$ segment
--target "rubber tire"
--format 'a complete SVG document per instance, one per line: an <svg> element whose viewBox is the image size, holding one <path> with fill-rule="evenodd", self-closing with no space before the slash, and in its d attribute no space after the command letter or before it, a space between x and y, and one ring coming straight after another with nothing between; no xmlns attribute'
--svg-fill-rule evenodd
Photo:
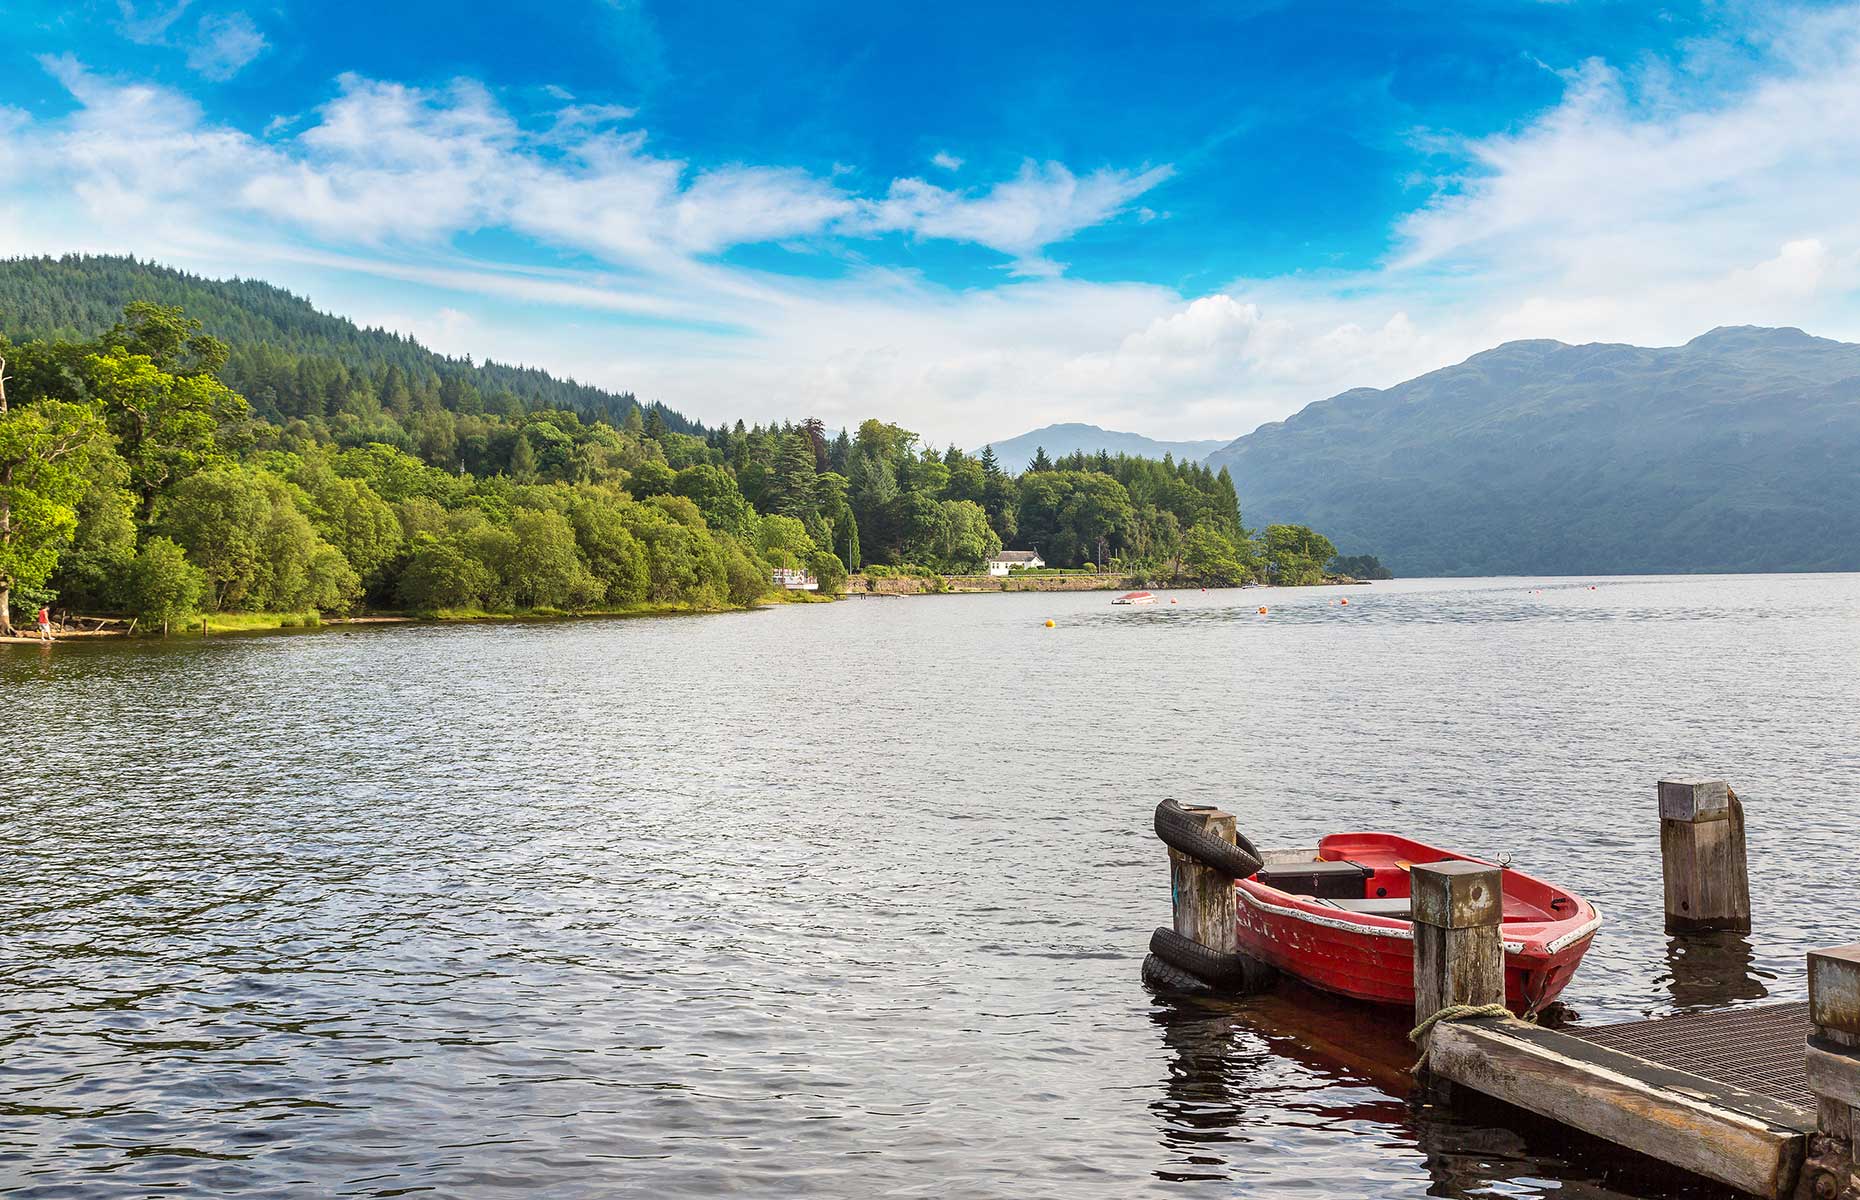
<svg viewBox="0 0 1860 1200"><path fill-rule="evenodd" d="M1173 799L1166 799L1157 806L1154 817L1154 828L1157 837L1169 846L1207 866L1238 879L1252 876L1264 865L1256 848L1244 834L1237 834L1237 844L1231 844L1207 833L1200 823Z"/></svg>
<svg viewBox="0 0 1860 1200"><path fill-rule="evenodd" d="M1152 935L1149 951L1165 963L1189 974L1220 991L1232 993L1249 993L1262 990L1272 984L1275 974L1270 966L1238 953L1230 954L1213 950L1178 934L1168 927L1158 927Z"/></svg>
<svg viewBox="0 0 1860 1200"><path fill-rule="evenodd" d="M1152 953L1145 957L1142 967L1142 982L1156 992L1198 995L1208 995L1214 990L1192 975L1169 964Z"/></svg>

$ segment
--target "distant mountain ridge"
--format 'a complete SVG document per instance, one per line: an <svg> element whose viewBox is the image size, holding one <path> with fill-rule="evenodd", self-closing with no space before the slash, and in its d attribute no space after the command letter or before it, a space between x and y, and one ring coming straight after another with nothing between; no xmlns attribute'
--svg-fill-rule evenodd
<svg viewBox="0 0 1860 1200"><path fill-rule="evenodd" d="M1399 575L1549 574L1860 570L1860 346L1816 337L1794 328L1723 327L1668 349L1602 343L1574 346L1550 340L1515 341L1393 387L1347 391L1243 436L1207 459L1232 471L1248 526L1289 520L1324 530L1344 553L1374 552Z"/></svg>
<svg viewBox="0 0 1860 1200"><path fill-rule="evenodd" d="M1107 430L1086 423L1062 423L1043 427L1012 438L990 443L1002 468L1015 473L1023 471L1038 449L1043 447L1050 458L1078 451L1118 453L1161 459L1167 453L1179 460L1198 461L1230 443L1220 439L1197 441L1159 441L1139 434ZM977 446L973 453L980 454L983 447Z"/></svg>

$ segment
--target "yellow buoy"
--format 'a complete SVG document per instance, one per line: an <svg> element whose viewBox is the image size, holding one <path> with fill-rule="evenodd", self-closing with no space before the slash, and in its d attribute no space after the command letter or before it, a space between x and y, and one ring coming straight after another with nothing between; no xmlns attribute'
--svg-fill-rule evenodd
<svg viewBox="0 0 1860 1200"><path fill-rule="evenodd" d="M1055 622L1051 619L1045 620L1045 627L1050 628L1055 627Z"/></svg>

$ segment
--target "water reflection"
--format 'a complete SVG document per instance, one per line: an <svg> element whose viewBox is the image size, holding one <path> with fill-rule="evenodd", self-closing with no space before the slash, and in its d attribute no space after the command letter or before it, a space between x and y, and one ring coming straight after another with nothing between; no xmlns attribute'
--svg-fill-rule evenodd
<svg viewBox="0 0 1860 1200"><path fill-rule="evenodd" d="M1162 1093L1149 1104L1158 1122L1166 1157L1155 1173L1158 1179L1174 1181L1227 1179L1225 1148L1245 1142L1246 1100L1257 1079L1265 1054L1258 1040L1249 1038L1240 1016L1221 1002L1183 999L1163 1003L1150 1015L1170 1056Z"/></svg>
<svg viewBox="0 0 1860 1200"><path fill-rule="evenodd" d="M1169 1053L1163 1091L1150 1105L1166 1156L1155 1177L1169 1181L1277 1178L1275 1160L1295 1148L1300 1162L1293 1170L1308 1187L1330 1172L1336 1155L1325 1148L1360 1143L1365 1136L1399 1146L1407 1143L1410 1050L1396 1018L1283 981L1275 992L1243 999L1173 998L1161 1000L1150 1017Z"/></svg>
<svg viewBox="0 0 1860 1200"><path fill-rule="evenodd" d="M1755 952L1747 935L1721 930L1668 938L1666 949L1667 972L1655 982L1664 984L1676 1005L1682 1008L1721 1007L1735 1002L1761 1000L1771 993L1763 981L1776 976L1755 966Z"/></svg>

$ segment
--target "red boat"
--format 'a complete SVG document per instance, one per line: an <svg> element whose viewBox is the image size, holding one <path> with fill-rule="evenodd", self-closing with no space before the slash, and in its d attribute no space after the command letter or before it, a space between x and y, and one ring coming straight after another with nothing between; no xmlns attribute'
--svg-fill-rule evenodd
<svg viewBox="0 0 1860 1200"><path fill-rule="evenodd" d="M1236 883L1239 950L1317 988L1366 1001L1411 1007L1414 1002L1409 866L1444 861L1483 861L1390 834L1363 832L1329 835L1313 851L1267 851L1260 871ZM1579 896L1512 869L1504 869L1502 935L1505 950L1506 1004L1519 1013L1541 1009L1564 990L1601 923L1593 907Z"/></svg>

